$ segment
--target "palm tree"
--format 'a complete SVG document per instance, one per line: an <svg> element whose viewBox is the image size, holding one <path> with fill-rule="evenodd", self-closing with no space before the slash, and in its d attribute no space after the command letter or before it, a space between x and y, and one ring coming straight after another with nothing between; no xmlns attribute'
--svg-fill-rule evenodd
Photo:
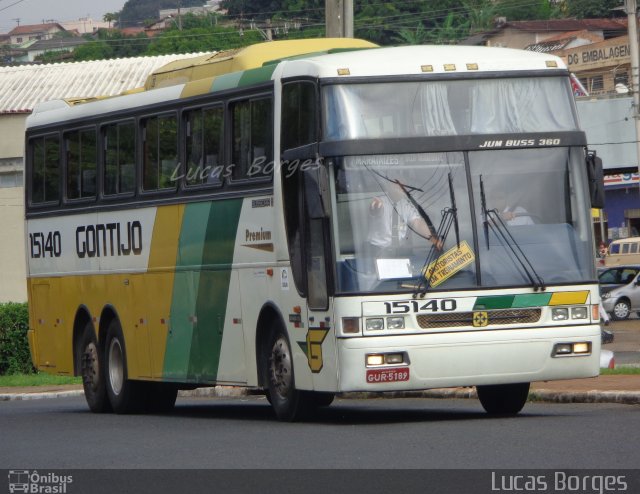
<svg viewBox="0 0 640 494"><path fill-rule="evenodd" d="M103 18L103 22L104 21L109 23L109 28L113 27L112 26L112 22L117 21L119 17L119 13L117 12L113 12L115 13L108 13L104 14Z"/></svg>

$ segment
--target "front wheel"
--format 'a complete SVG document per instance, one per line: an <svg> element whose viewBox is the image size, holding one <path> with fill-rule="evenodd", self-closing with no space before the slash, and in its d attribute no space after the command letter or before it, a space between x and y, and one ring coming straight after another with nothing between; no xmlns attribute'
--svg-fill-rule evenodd
<svg viewBox="0 0 640 494"><path fill-rule="evenodd" d="M613 308L612 315L613 320L625 320L629 318L630 314L630 307L629 303L625 300L620 300L616 302Z"/></svg>
<svg viewBox="0 0 640 494"><path fill-rule="evenodd" d="M517 384L491 385L476 386L478 397L485 411L490 414L501 415L515 415L521 411L527 401L530 385L530 383L515 383Z"/></svg>
<svg viewBox="0 0 640 494"><path fill-rule="evenodd" d="M276 326L272 331L264 350L265 354L262 360L266 367L264 374L267 378L267 389L270 402L278 419L286 421L297 421L305 414L307 407L305 392L296 390L295 384L292 354L288 338L281 326Z"/></svg>

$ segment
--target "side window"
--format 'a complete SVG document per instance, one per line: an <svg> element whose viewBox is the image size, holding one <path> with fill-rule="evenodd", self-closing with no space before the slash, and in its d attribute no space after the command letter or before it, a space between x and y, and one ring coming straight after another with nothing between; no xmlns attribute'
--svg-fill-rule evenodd
<svg viewBox="0 0 640 494"><path fill-rule="evenodd" d="M637 242L631 244L630 251L631 254L637 254L639 251L640 244Z"/></svg>
<svg viewBox="0 0 640 494"><path fill-rule="evenodd" d="M296 82L283 85L282 102L281 147L282 151L313 143L317 140L317 106L316 89L315 84L308 82Z"/></svg>
<svg viewBox="0 0 640 494"><path fill-rule="evenodd" d="M624 243L623 245L622 243L622 248L621 253L624 254L628 254L630 249L630 244L628 243Z"/></svg>
<svg viewBox="0 0 640 494"><path fill-rule="evenodd" d="M31 202L35 204L58 201L60 197L60 142L58 136L48 136L32 139L30 142L30 148L32 159L31 190Z"/></svg>
<svg viewBox="0 0 640 494"><path fill-rule="evenodd" d="M223 146L223 128L224 114L222 106L217 108L199 109L187 112L185 117L186 129L186 185L191 186L210 184L221 185L223 176L222 154Z"/></svg>
<svg viewBox="0 0 640 494"><path fill-rule="evenodd" d="M231 103L232 131L232 163L233 167L232 176L235 180L254 178L263 178L271 175L273 168L272 129L272 98L262 98Z"/></svg>
<svg viewBox="0 0 640 494"><path fill-rule="evenodd" d="M143 132L143 190L148 191L176 189L179 174L177 169L178 163L177 128L177 120L175 115L149 117L143 120L142 126Z"/></svg>
<svg viewBox="0 0 640 494"><path fill-rule="evenodd" d="M619 254L620 252L620 244L612 243L614 244L611 244L609 252L611 254Z"/></svg>
<svg viewBox="0 0 640 494"><path fill-rule="evenodd" d="M133 193L135 189L135 126L133 122L124 122L120 123L110 124L104 127L102 133L103 138L105 155L104 160L105 165L104 176L104 195L111 195Z"/></svg>
<svg viewBox="0 0 640 494"><path fill-rule="evenodd" d="M84 129L76 131L70 132L65 135L66 155L66 193L68 199L96 198L96 168L97 153L96 148L97 144L96 133L94 129Z"/></svg>

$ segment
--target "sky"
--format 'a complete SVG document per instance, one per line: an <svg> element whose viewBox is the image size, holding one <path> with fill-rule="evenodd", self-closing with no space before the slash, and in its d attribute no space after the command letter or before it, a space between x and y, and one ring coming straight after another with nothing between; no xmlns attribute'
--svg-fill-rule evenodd
<svg viewBox="0 0 640 494"><path fill-rule="evenodd" d="M20 25L39 24L44 20L54 20L60 22L75 20L85 17L89 17L101 21L105 13L120 11L127 0L0 0L0 33L6 33L18 25L16 19L20 19Z"/></svg>

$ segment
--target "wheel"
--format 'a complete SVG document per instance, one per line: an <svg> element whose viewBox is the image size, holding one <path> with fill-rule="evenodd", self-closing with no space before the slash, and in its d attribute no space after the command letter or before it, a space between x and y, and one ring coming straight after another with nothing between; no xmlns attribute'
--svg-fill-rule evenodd
<svg viewBox="0 0 640 494"><path fill-rule="evenodd" d="M617 320L624 320L629 318L630 314L630 307L629 302L623 299L616 302L613 308L612 314L611 315L612 319Z"/></svg>
<svg viewBox="0 0 640 494"><path fill-rule="evenodd" d="M113 319L108 328L105 348L106 382L106 387L109 400L113 409L117 413L131 413L140 411L146 394L144 388L144 383L133 381L128 379L125 343L119 320Z"/></svg>
<svg viewBox="0 0 640 494"><path fill-rule="evenodd" d="M158 413L165 413L171 411L174 407L177 398L178 390L177 386L170 383L162 383L150 382L144 384L146 398L144 408L146 411Z"/></svg>
<svg viewBox="0 0 640 494"><path fill-rule="evenodd" d="M82 380L85 398L91 411L95 413L100 413L112 411L106 389L103 353L99 351L99 347L92 324L87 321L78 349L80 360Z"/></svg>
<svg viewBox="0 0 640 494"><path fill-rule="evenodd" d="M519 383L515 384L476 386L478 397L485 411L490 414L509 415L515 415L522 410L527 400L530 384L528 383Z"/></svg>
<svg viewBox="0 0 640 494"><path fill-rule="evenodd" d="M278 419L285 421L296 421L303 417L308 410L310 404L306 393L295 389L295 381L291 349L288 338L284 330L278 325L272 331L265 347L265 354L262 361L266 368L263 375L267 376L267 389L271 404Z"/></svg>

